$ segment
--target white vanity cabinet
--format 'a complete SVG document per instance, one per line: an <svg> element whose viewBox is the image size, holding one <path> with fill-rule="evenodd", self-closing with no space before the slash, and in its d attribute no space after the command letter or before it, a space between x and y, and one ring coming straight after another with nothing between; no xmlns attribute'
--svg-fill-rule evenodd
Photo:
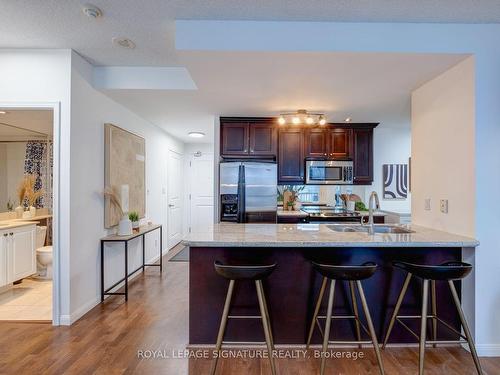
<svg viewBox="0 0 500 375"><path fill-rule="evenodd" d="M36 255L35 251L36 231L36 224L22 226L0 230L0 287L4 286L20 279L27 277L36 273Z"/></svg>

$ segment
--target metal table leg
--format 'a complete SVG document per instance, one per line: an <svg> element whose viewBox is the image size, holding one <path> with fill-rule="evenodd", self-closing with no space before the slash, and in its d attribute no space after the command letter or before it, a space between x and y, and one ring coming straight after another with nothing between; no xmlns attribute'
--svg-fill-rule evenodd
<svg viewBox="0 0 500 375"><path fill-rule="evenodd" d="M101 250L100 248L101 254L100 254L101 256L101 304L104 300L104 241L101 241Z"/></svg>
<svg viewBox="0 0 500 375"><path fill-rule="evenodd" d="M125 300L128 301L128 241L125 241Z"/></svg>

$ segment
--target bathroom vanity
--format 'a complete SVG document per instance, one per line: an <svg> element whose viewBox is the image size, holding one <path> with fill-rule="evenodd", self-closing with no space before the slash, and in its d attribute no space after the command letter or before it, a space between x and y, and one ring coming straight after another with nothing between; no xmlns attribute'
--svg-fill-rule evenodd
<svg viewBox="0 0 500 375"><path fill-rule="evenodd" d="M1 290L16 281L34 274L37 272L36 263L35 245L36 241L36 222L11 221L13 222L0 222L0 290Z"/></svg>

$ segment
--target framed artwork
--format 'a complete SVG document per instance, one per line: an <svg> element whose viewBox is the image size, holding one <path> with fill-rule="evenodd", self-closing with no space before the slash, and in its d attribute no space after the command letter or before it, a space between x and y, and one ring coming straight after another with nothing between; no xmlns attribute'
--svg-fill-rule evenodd
<svg viewBox="0 0 500 375"><path fill-rule="evenodd" d="M384 183L383 190L383 199L406 199L408 195L408 164L383 164L383 179Z"/></svg>
<svg viewBox="0 0 500 375"><path fill-rule="evenodd" d="M145 215L146 204L145 171L145 139L141 137L112 124L104 124L105 136L105 187L110 187L119 195L124 191L128 191L128 197L124 197L128 202L128 212L136 211L142 219ZM110 228L118 224L120 217L119 211L106 197L105 202L105 228Z"/></svg>

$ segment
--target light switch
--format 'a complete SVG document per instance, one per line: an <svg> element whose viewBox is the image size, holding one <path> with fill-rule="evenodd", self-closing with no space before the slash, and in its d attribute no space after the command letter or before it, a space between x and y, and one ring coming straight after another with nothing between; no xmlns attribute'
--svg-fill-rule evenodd
<svg viewBox="0 0 500 375"><path fill-rule="evenodd" d="M432 199L429 198L425 199L424 204L424 209L430 211L431 209L431 200Z"/></svg>
<svg viewBox="0 0 500 375"><path fill-rule="evenodd" d="M448 200L446 199L441 199L440 202L440 211L443 213L447 214L448 212Z"/></svg>

